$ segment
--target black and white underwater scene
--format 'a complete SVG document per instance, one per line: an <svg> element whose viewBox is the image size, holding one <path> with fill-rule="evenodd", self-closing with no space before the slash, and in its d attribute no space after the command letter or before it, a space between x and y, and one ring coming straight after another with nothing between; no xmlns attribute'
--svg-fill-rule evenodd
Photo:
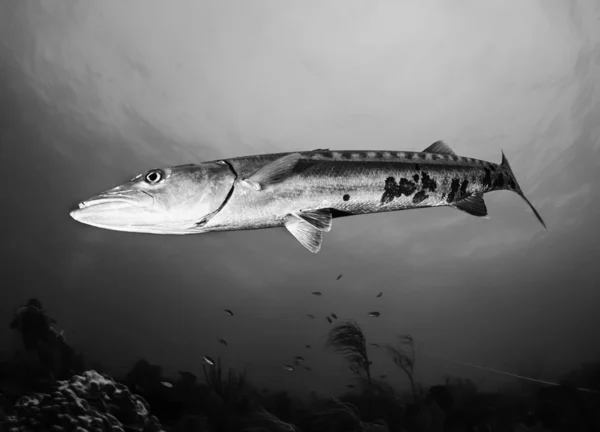
<svg viewBox="0 0 600 432"><path fill-rule="evenodd" d="M596 0L303 0L133 0L125 1L5 0L0 3L0 431L289 432L600 432L600 2Z"/></svg>

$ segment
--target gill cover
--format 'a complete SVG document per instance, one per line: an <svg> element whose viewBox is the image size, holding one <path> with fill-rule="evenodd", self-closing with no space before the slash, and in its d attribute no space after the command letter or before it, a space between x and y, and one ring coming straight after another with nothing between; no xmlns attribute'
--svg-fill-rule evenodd
<svg viewBox="0 0 600 432"><path fill-rule="evenodd" d="M71 216L80 222L102 228L121 231L163 234L187 234L201 231L201 226L219 211L224 206L232 191L236 176L227 163L220 160L198 164L184 165L167 168L153 169L138 175L127 182L93 197L79 204L79 208L71 212Z"/></svg>

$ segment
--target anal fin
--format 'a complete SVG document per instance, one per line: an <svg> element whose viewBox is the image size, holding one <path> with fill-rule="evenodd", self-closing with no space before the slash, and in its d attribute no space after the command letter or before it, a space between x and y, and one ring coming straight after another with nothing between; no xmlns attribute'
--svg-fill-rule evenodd
<svg viewBox="0 0 600 432"><path fill-rule="evenodd" d="M259 191L270 184L274 183L291 174L295 165L303 156L299 153L291 153L265 165L257 171L250 177L246 179L242 179L241 183L248 187L252 188Z"/></svg>
<svg viewBox="0 0 600 432"><path fill-rule="evenodd" d="M285 228L307 249L313 253L318 253L321 248L323 236L323 232L316 227L299 216L291 213L288 217L285 223Z"/></svg>
<svg viewBox="0 0 600 432"><path fill-rule="evenodd" d="M459 201L452 203L452 207L453 206L458 209L470 214L474 216L482 217L486 217L488 213L485 203L481 194L473 194Z"/></svg>
<svg viewBox="0 0 600 432"><path fill-rule="evenodd" d="M328 232L331 230L332 222L332 214L329 208L313 210L305 210L301 211L296 215L298 216L318 229L324 232Z"/></svg>

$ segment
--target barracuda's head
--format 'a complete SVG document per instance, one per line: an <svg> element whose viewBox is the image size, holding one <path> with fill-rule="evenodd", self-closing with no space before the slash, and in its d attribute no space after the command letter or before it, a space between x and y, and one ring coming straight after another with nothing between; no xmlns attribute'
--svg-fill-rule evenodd
<svg viewBox="0 0 600 432"><path fill-rule="evenodd" d="M202 231L201 227L213 215L217 213L226 202L231 191L236 177L227 164L220 161L150 170L135 177L121 185L81 202L78 207L69 214L76 220L89 225L112 230L160 234L183 234Z"/></svg>

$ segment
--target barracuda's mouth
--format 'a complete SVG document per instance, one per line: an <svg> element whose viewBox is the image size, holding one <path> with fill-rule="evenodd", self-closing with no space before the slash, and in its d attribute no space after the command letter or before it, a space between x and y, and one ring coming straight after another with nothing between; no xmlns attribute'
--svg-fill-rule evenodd
<svg viewBox="0 0 600 432"><path fill-rule="evenodd" d="M89 225L115 229L120 227L129 226L137 220L144 221L143 215L152 212L152 207L154 203L154 198L149 194L143 191L137 191L130 193L103 193L81 202L70 212L70 216L74 219L78 221Z"/></svg>
<svg viewBox="0 0 600 432"><path fill-rule="evenodd" d="M78 209L84 209L89 208L95 206L103 206L114 209L115 208L127 206L135 206L135 201L131 199L106 196L99 196L94 198L87 201L80 202L78 205Z"/></svg>

